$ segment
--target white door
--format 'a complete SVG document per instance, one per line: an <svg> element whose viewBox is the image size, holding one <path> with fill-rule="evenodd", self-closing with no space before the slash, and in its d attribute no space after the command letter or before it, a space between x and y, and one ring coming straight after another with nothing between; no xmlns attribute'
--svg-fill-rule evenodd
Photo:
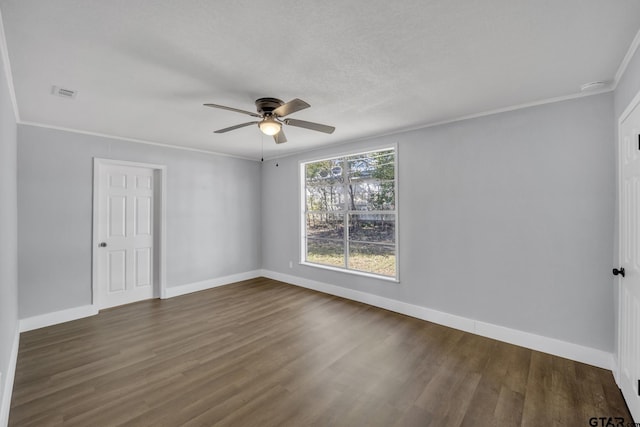
<svg viewBox="0 0 640 427"><path fill-rule="evenodd" d="M103 165L100 169L98 180L97 233L96 264L97 272L96 276L99 308L105 308L129 303L154 297L153 275L154 243L153 233L154 171L148 168L118 165Z"/></svg>
<svg viewBox="0 0 640 427"><path fill-rule="evenodd" d="M640 420L640 135L640 105L637 104L630 114L621 122L619 131L620 199L620 267L624 268L625 277L619 274L619 320L618 343L619 365L619 384L634 420Z"/></svg>

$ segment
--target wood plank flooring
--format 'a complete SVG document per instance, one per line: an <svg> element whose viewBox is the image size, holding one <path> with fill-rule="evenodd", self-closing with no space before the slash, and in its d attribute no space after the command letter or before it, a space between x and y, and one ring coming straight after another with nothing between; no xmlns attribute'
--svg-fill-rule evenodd
<svg viewBox="0 0 640 427"><path fill-rule="evenodd" d="M151 300L102 311L100 315L21 334L9 426L403 426L589 426L591 417L620 417L632 421L610 371L477 336L369 306L278 282L261 278L166 300Z"/></svg>

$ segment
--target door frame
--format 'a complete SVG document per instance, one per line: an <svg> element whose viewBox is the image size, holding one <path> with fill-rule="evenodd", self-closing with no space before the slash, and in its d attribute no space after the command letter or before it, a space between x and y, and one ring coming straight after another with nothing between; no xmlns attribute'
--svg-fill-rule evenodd
<svg viewBox="0 0 640 427"><path fill-rule="evenodd" d="M616 133L616 154L617 176L616 195L617 227L615 230L615 236L618 252L615 261L615 267L618 268L622 265L623 257L622 239L621 239L623 215L621 203L622 203L622 196L621 192L622 186L623 146L624 141L621 135L621 128L624 121L626 120L636 107L640 106L640 91L638 91L619 117L617 122ZM621 309L622 305L622 280L619 275L614 278L615 284L615 289L617 293L615 312L615 325L616 329L615 333L616 339L615 348L614 367L613 372L616 383L620 386L621 376L621 354L620 350L621 342L621 327L620 325L622 313Z"/></svg>
<svg viewBox="0 0 640 427"><path fill-rule="evenodd" d="M93 157L93 194L92 219L93 223L92 238L92 303L93 307L99 307L98 276L98 245L100 240L98 218L98 209L100 197L100 176L106 166L118 166L141 167L154 170L154 246L153 267L154 275L153 292L154 298L167 299L166 292L166 169L166 165L162 165Z"/></svg>

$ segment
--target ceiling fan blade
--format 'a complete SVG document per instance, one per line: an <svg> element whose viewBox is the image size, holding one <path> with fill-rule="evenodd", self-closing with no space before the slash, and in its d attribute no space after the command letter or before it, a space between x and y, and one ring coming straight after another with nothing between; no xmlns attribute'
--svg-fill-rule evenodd
<svg viewBox="0 0 640 427"><path fill-rule="evenodd" d="M276 134L274 135L273 136L276 143L277 144L279 144L287 142L286 136L285 135L282 129Z"/></svg>
<svg viewBox="0 0 640 427"><path fill-rule="evenodd" d="M233 126L218 130L214 131L214 133L225 133L230 131L248 126L254 124L259 123L256 121L251 121L253 122L249 122Z"/></svg>
<svg viewBox="0 0 640 427"><path fill-rule="evenodd" d="M292 119L284 119L284 123L291 126L304 128L330 134L335 131L335 127L307 121Z"/></svg>
<svg viewBox="0 0 640 427"><path fill-rule="evenodd" d="M256 113L230 107L214 104L208 103L202 105L209 107L222 109L232 111L249 115L255 117L261 118L262 116Z"/></svg>
<svg viewBox="0 0 640 427"><path fill-rule="evenodd" d="M283 117L291 114L296 112L310 107L310 105L304 101L296 98L296 99L290 101L284 104L273 110L273 114L279 117Z"/></svg>

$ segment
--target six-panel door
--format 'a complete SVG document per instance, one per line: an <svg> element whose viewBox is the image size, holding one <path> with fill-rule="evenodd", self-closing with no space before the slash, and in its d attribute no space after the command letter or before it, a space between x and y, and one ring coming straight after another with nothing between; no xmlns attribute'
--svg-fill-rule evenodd
<svg viewBox="0 0 640 427"><path fill-rule="evenodd" d="M129 303L145 299L153 298L153 235L154 171L148 168L116 165L106 165L101 168L99 179L98 230L99 241L98 254L98 301L100 309Z"/></svg>
<svg viewBox="0 0 640 427"><path fill-rule="evenodd" d="M621 187L620 192L620 264L625 270L625 277L620 276L618 349L619 355L619 385L632 415L636 421L640 420L640 135L640 104L631 113L621 124L619 132L620 143L619 147Z"/></svg>

